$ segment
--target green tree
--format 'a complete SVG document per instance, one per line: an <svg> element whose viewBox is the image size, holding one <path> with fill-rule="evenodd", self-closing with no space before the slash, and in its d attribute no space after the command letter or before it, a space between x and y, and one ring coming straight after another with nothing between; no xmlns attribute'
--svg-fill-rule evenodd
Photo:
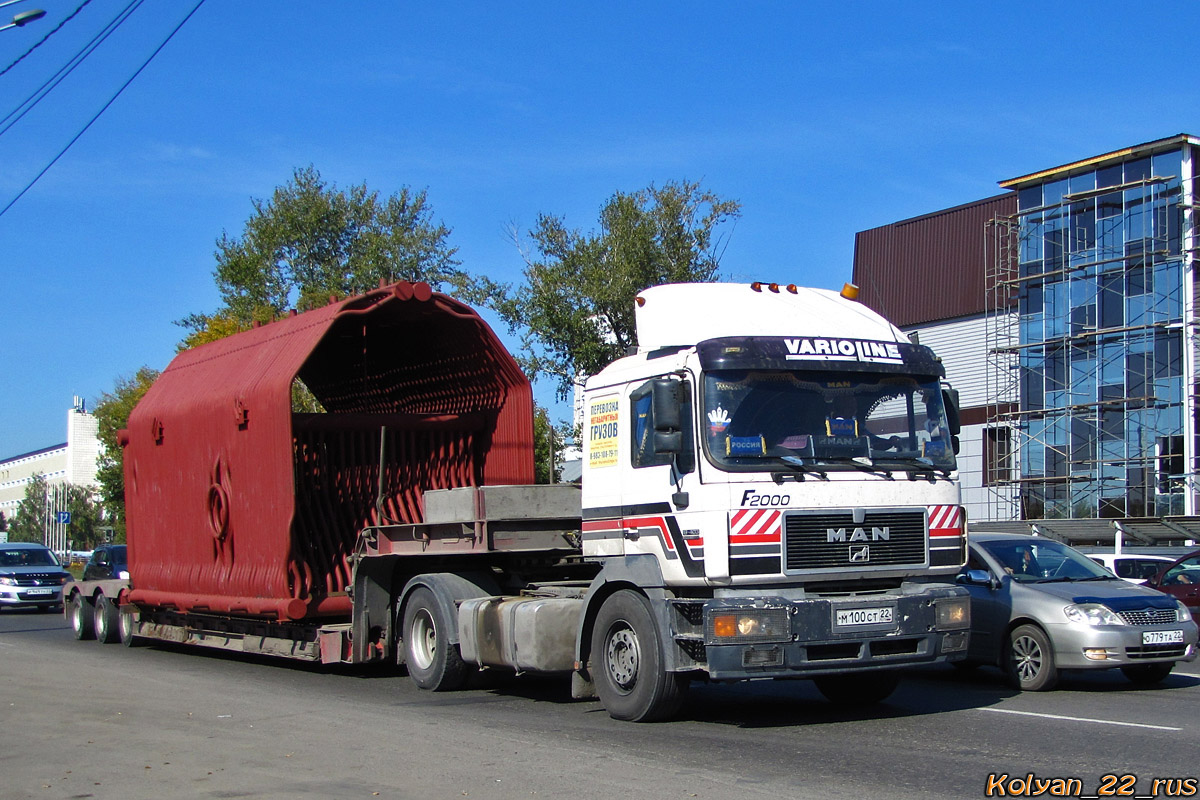
<svg viewBox="0 0 1200 800"><path fill-rule="evenodd" d="M130 413L159 375L159 371L144 366L131 376L117 378L112 392L103 393L93 411L98 423L98 437L103 446L102 453L98 460L97 479L100 489L101 502L106 512L106 521L114 530L115 540L122 543L125 539L125 508L123 458L123 450L117 442L118 432L127 426Z"/></svg>
<svg viewBox="0 0 1200 800"><path fill-rule="evenodd" d="M215 279L223 305L214 315L194 314L180 322L193 332L183 341L187 348L282 316L290 307L305 310L325 304L330 296L347 297L399 280L424 281L438 290L462 280L455 248L448 244L450 229L435 221L425 190L415 191L407 187L384 199L364 183L341 190L324 180L312 165L294 170L291 181L277 188L269 200L252 199L253 211L239 238L223 233L217 241Z"/></svg>
<svg viewBox="0 0 1200 800"><path fill-rule="evenodd" d="M8 531L10 542L44 542L48 486L44 475L38 473L27 483L24 497L19 504Z"/></svg>
<svg viewBox="0 0 1200 800"><path fill-rule="evenodd" d="M517 287L481 278L473 280L464 296L494 308L514 333L521 333L524 353L518 357L530 377L548 376L556 381L559 397L566 397L579 377L594 374L636 344L634 305L637 293L651 286L669 283L716 281L727 238L717 233L717 227L740 217L740 204L703 189L699 182L681 181L612 196L600 210L598 230L586 233L568 228L564 218L542 213L529 235L534 248L525 253L524 283Z"/></svg>
<svg viewBox="0 0 1200 800"><path fill-rule="evenodd" d="M3 511L0 511L0 533L7 532L8 528L8 520L6 516Z"/></svg>

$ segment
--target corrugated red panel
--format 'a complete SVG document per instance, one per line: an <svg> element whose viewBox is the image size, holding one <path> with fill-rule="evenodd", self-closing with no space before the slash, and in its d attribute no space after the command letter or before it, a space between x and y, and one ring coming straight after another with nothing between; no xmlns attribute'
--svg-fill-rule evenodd
<svg viewBox="0 0 1200 800"><path fill-rule="evenodd" d="M1016 192L1009 193L858 233L855 242L854 281L860 288L860 301L901 327L980 314L987 310L985 292L986 259L992 255L985 246L987 221L1016 213Z"/></svg>
<svg viewBox="0 0 1200 800"><path fill-rule="evenodd" d="M403 283L318 309L187 351L176 357L130 416L125 453L128 540L135 583L131 601L189 609L295 618L348 610L344 593L351 580L349 558L361 528L382 521L376 505L383 442L384 518L402 522L421 522L424 489L533 482L532 392L528 381L488 325L470 308L425 286ZM321 403L327 413L293 414L292 385L298 377Z"/></svg>

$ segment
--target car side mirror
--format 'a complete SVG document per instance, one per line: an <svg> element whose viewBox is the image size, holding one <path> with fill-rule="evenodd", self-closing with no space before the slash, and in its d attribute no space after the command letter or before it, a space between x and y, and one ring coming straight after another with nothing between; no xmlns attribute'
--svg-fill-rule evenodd
<svg viewBox="0 0 1200 800"><path fill-rule="evenodd" d="M993 583L992 578L989 572L985 570L975 569L969 569L956 575L956 583L968 585L974 585L992 587Z"/></svg>

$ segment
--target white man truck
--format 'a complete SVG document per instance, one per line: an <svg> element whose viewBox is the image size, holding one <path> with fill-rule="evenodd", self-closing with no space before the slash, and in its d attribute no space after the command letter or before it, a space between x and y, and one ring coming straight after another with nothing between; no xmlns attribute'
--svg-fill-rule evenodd
<svg viewBox="0 0 1200 800"><path fill-rule="evenodd" d="M664 285L637 296L638 350L587 379L582 401L582 485L531 486L532 434L528 386L490 330L469 308L422 285L398 284L181 354L131 416L125 449L131 580L69 586L66 607L77 636L105 641L159 639L330 662L398 661L423 689L457 689L474 667L570 674L574 697L597 697L614 718L646 722L673 715L692 680L811 679L833 701L875 702L892 693L901 668L963 658L969 629L968 595L952 581L966 558L966 529L956 475L957 402L936 356L868 308L834 291L758 283ZM322 403L322 414L267 408L297 379ZM275 481L268 455L286 449ZM284 498L263 511L272 490Z"/></svg>

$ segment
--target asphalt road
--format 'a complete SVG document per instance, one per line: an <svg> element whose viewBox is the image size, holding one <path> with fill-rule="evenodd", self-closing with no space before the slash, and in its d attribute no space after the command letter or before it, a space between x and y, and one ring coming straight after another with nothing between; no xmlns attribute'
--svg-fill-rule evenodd
<svg viewBox="0 0 1200 800"><path fill-rule="evenodd" d="M1006 688L997 670L930 669L912 675L887 702L865 711L837 709L804 681L695 687L680 720L639 726L612 721L596 702L570 702L565 681L484 676L469 690L446 694L423 693L402 677L163 647L132 648L75 641L61 616L6 610L0 613L0 798L573 798L707 798L715 800L746 798L984 798L992 774L992 796L1012 796L1017 778L1079 778L1083 797L1105 788L1149 797L1153 780L1200 776L1200 664L1182 665L1160 688L1135 688L1118 673L1068 674L1054 693L1021 695Z"/></svg>

